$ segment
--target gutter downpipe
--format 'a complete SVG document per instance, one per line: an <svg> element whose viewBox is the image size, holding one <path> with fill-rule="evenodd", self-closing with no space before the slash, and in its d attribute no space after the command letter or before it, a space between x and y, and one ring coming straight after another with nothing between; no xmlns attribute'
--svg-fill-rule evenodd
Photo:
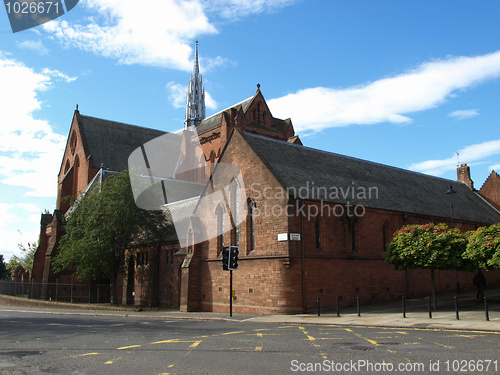
<svg viewBox="0 0 500 375"><path fill-rule="evenodd" d="M304 216L302 213L301 218L301 263L302 285L302 313L306 313L306 291L305 270L305 253L304 230ZM299 201L301 202L301 208L305 206L303 198Z"/></svg>

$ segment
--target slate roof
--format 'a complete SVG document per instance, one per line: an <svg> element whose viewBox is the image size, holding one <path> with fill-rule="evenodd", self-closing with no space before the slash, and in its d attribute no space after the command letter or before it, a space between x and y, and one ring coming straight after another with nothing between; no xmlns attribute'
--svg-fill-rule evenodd
<svg viewBox="0 0 500 375"><path fill-rule="evenodd" d="M353 205L360 204L367 208L404 212L443 218L451 218L451 204L453 204L455 220L465 220L485 224L500 222L500 213L494 209L466 185L462 183L350 157L327 152L247 133L242 133L243 137L281 184L293 197L344 204L348 201ZM449 195L445 193L452 185L457 194Z"/></svg>
<svg viewBox="0 0 500 375"><path fill-rule="evenodd" d="M91 155L93 168L100 168L101 163L105 169L109 169L115 171L120 171L128 167L128 156L137 148L149 141L166 133L162 131L111 121L83 115L78 115L78 121L81 133L84 140L83 144L86 149L87 155Z"/></svg>
<svg viewBox="0 0 500 375"><path fill-rule="evenodd" d="M247 112L246 111L257 94L255 95L242 101L242 102L236 104L217 113L203 120L196 128L198 134L201 134L212 129L216 127L221 123L223 114L226 111L233 108L236 109L241 106L243 112Z"/></svg>

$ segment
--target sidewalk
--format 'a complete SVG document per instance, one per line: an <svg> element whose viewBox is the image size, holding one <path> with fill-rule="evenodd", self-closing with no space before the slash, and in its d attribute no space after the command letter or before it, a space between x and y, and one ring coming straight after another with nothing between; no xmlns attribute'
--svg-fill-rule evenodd
<svg viewBox="0 0 500 375"><path fill-rule="evenodd" d="M459 320L457 320L453 294L438 295L438 310L432 310L432 318L429 318L428 303L425 298L406 300L406 318L403 317L401 300L360 306L360 316L357 315L356 306L342 308L338 317L336 311L321 311L320 316L315 313L291 315L255 315L234 313L233 317L229 317L229 313L197 312L181 312L177 310L156 310L138 311L138 308L122 307L112 307L104 305L82 305L26 300L20 301L16 297L0 296L0 311L11 311L50 314L108 316L153 319L180 319L246 321L268 323L299 324L320 324L357 326L411 328L492 331L500 332L500 289L487 290L489 314L489 321L487 321L483 302L476 299L475 292L467 292L460 295L458 299L459 313ZM19 302L23 302L24 306L15 305Z"/></svg>

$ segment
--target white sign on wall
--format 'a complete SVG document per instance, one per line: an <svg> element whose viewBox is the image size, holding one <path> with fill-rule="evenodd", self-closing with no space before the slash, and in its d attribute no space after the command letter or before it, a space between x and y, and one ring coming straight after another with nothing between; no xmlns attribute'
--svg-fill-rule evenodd
<svg viewBox="0 0 500 375"><path fill-rule="evenodd" d="M288 239L288 233L279 233L278 236L278 241L287 241Z"/></svg>

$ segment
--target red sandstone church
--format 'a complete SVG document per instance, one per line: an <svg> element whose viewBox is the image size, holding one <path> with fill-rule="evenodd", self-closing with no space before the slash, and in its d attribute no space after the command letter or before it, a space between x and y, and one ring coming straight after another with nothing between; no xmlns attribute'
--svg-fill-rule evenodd
<svg viewBox="0 0 500 375"><path fill-rule="evenodd" d="M333 307L338 296L349 304L358 297L365 303L429 294L430 271L397 271L384 261L384 251L394 232L406 224L441 222L468 230L500 221L500 176L493 171L479 191L474 189L468 165L464 164L458 167L458 181L452 181L345 156L304 147L295 132L290 119L283 120L273 117L259 88L254 96L205 119L204 95L196 49L195 64L188 91L185 128L196 129L203 152L201 156L209 167L203 172L210 176L218 162L236 165L241 171L245 186L247 219L226 234L181 249L175 230L161 243L148 244L129 250L132 255L119 285L121 303L180 308L185 311L229 311L229 274L221 268L221 247L237 243L240 249L239 268L233 272L233 309L237 312L276 313L297 313L313 309L319 296L325 309ZM34 259L33 281L69 283L74 277L70 270L55 275L50 262L57 252L58 243L64 232L63 215L70 208L67 196L78 197L93 181L105 177L106 171L120 171L126 168L129 155L140 146L167 133L160 131L82 115L77 108L74 114L58 178L58 194L54 214L42 214L40 243ZM456 273L441 271L436 276L438 293L453 292L456 286ZM472 274L460 273L461 286L472 287ZM489 285L500 281L498 274L490 274ZM220 220L220 211L213 211L213 221ZM450 185L457 194L446 195Z"/></svg>

